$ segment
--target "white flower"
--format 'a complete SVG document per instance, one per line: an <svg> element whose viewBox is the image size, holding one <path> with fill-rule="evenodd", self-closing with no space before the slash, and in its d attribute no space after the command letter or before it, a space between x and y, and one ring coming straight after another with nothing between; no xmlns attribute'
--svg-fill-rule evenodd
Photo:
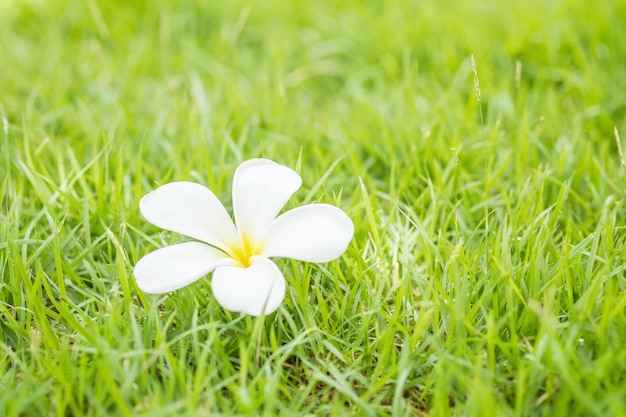
<svg viewBox="0 0 626 417"><path fill-rule="evenodd" d="M326 262L336 259L345 251L354 231L353 223L345 213L336 207L325 204L312 204L299 207L276 217L289 198L300 186L302 181L299 175L291 169L266 159L252 159L243 163L236 169L233 182L232 199L235 223L215 195L207 188L199 184L188 182L177 182L164 185L144 196L140 202L141 213L151 223L164 229L180 233L198 240L165 247L148 254L137 262L134 271L138 287L146 293L163 293L185 287L214 270L211 284L213 293L219 303L228 310L257 316L274 312L282 303L286 288L285 278L269 257L284 257L311 262Z"/></svg>

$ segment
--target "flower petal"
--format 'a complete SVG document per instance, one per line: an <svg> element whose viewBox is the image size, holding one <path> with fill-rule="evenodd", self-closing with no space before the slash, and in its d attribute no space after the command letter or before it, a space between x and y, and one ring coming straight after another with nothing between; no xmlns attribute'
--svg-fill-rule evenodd
<svg viewBox="0 0 626 417"><path fill-rule="evenodd" d="M218 266L235 262L227 255L221 251L203 243L197 242L187 242L162 248L147 254L138 261L134 268L134 274L139 288L146 293L162 293L172 291L188 285L209 273Z"/></svg>
<svg viewBox="0 0 626 417"><path fill-rule="evenodd" d="M222 204L210 190L202 185L190 182L174 182L162 186L143 197L140 202L140 210L144 217L151 223L164 229L180 233L184 235L198 239L227 251L229 246L237 245L239 241L238 234L233 222Z"/></svg>
<svg viewBox="0 0 626 417"><path fill-rule="evenodd" d="M302 182L300 176L290 168L266 159L253 159L244 162L236 169L233 182L233 208L236 225L242 238L257 243L270 222L274 220L289 198L300 186Z"/></svg>
<svg viewBox="0 0 626 417"><path fill-rule="evenodd" d="M259 256L251 258L252 265L247 268L243 268L231 266L221 266L214 271L211 284L214 296L222 307L235 312L243 312L257 317L263 313L270 314L277 310L283 301L286 289L286 285L283 275L276 265L269 259Z"/></svg>
<svg viewBox="0 0 626 417"><path fill-rule="evenodd" d="M288 211L272 222L267 230L264 240L263 256L270 257L284 257L311 262L327 262L337 258L345 251L349 242L353 238L354 227L350 218L340 209L331 205L323 204L311 204Z"/></svg>

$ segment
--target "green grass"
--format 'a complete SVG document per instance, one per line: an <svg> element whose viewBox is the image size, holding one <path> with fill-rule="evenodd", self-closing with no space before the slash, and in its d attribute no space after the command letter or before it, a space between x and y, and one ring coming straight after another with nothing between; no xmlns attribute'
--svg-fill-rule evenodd
<svg viewBox="0 0 626 417"><path fill-rule="evenodd" d="M618 133L626 142L626 3L603 1L423 1L233 2L0 0L0 339L0 416L360 415L426 416L616 416L626 414L626 163L618 150ZM160 296L144 295L135 285L131 267L154 248L181 241L181 236L156 229L140 216L137 203L144 194L166 182L188 180L206 184L229 206L232 174L241 160L266 157L299 170L304 183L288 207L319 201L339 205L355 221L355 237L340 260L320 265L278 260L289 284L283 307L264 319L224 311L211 296L210 277L175 293Z"/></svg>

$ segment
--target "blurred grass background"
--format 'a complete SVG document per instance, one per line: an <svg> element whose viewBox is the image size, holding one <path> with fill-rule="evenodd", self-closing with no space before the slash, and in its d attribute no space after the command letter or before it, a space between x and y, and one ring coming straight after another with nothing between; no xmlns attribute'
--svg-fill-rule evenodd
<svg viewBox="0 0 626 417"><path fill-rule="evenodd" d="M624 194L626 162L619 154L619 133L626 136L626 29L626 3L606 1L364 1L290 2L268 1L0 1L0 114L2 121L0 180L0 334L2 338L0 414L5 415L439 415L619 415L626 412L625 361ZM356 236L344 258L327 266L280 262L290 287L280 312L262 320L228 314L211 298L209 279L171 295L148 297L135 288L131 266L153 247L174 243L181 237L159 231L140 217L137 204L142 195L168 181L191 180L208 185L228 206L232 171L242 160L264 156L299 170L305 183L289 206L320 200L339 205L355 220Z"/></svg>

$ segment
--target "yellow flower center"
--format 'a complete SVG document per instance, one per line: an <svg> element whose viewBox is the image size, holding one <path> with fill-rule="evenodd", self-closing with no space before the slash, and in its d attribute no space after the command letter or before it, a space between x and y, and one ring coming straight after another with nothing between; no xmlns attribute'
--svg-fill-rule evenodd
<svg viewBox="0 0 626 417"><path fill-rule="evenodd" d="M251 264L250 258L260 253L261 251L259 245L255 245L250 239L243 235L241 237L241 245L238 247L233 247L231 255L239 264L243 268L248 268Z"/></svg>

